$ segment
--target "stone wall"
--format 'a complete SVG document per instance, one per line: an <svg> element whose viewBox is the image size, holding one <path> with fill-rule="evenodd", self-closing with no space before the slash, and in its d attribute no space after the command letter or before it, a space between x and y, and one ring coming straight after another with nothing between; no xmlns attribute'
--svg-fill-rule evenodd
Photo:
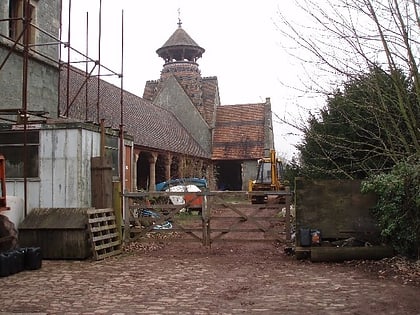
<svg viewBox="0 0 420 315"><path fill-rule="evenodd" d="M49 117L57 118L58 91L58 52L59 46L58 43L53 45L46 45L32 46L30 53L28 68L28 96L27 109L31 111L44 111L49 112ZM22 46L17 45L0 72L0 89L2 93L0 100L0 108L5 109L12 109L22 108L22 86L23 76L22 53ZM35 44L41 44L57 42L59 31L59 22L60 12L59 1L51 0L31 1L35 8L35 14L33 23L44 31L35 30ZM0 62L4 61L14 42L6 38L0 37ZM9 1L1 1L0 6L0 19L7 19L9 16ZM0 33L5 36L9 36L9 21L4 21L0 23Z"/></svg>
<svg viewBox="0 0 420 315"><path fill-rule="evenodd" d="M194 105L178 82L175 77L172 76L167 79L164 87L156 97L154 101L156 105L161 106L172 112L181 123L187 130L188 132L202 148L210 154L211 152L211 132L208 125Z"/></svg>
<svg viewBox="0 0 420 315"><path fill-rule="evenodd" d="M37 1L32 0L31 3L35 9L32 24L37 26L38 29L35 30L35 44L41 44L58 42L60 23L60 1L54 0L47 0ZM58 60L59 44L55 45L46 45L32 46L31 49L39 52L54 60ZM2 0L0 3L0 18L5 20L9 18L9 0ZM0 24L0 34L9 37L9 21L2 21ZM11 47L14 42L4 37L0 37L0 44L1 44ZM42 59L42 57L38 54L37 58ZM21 49L18 45L18 50Z"/></svg>
<svg viewBox="0 0 420 315"><path fill-rule="evenodd" d="M58 68L54 66L41 62L35 59L31 59L29 63L28 72L27 109L33 111L44 111L49 112L49 117L57 118L58 90ZM22 82L23 78L22 59L20 55L12 54L9 58L0 72L0 87L1 93L0 104L0 108L5 109L18 108L22 108ZM0 60L4 60L8 50L4 47L0 45Z"/></svg>

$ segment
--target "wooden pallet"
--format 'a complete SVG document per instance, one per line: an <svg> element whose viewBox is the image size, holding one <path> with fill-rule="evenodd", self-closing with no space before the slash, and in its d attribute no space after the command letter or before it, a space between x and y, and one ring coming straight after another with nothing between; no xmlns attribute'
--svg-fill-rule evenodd
<svg viewBox="0 0 420 315"><path fill-rule="evenodd" d="M120 254L122 251L122 246L120 234L118 231L114 209L110 208L103 209L87 209L88 221L88 227L93 251L93 255L96 260L100 260L112 256Z"/></svg>

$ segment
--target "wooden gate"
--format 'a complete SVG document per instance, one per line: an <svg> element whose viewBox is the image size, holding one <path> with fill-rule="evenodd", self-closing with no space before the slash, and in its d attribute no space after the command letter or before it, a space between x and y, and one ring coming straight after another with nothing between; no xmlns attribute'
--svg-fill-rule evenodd
<svg viewBox="0 0 420 315"><path fill-rule="evenodd" d="M257 192L270 196L267 204L251 204L248 192L233 192L205 191L196 193L162 192L125 193L124 237L125 241L144 239L151 233L171 233L177 235L170 240L190 241L200 241L205 246L211 246L214 242L239 241L245 242L266 241L274 241L285 242L290 241L291 229L290 218L290 208L291 194L285 191L271 192ZM279 197L285 197L286 203L278 203Z"/></svg>

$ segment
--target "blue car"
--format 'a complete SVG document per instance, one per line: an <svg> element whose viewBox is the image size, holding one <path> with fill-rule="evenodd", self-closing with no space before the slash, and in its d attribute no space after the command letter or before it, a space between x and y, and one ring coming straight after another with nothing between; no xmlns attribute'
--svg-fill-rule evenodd
<svg viewBox="0 0 420 315"><path fill-rule="evenodd" d="M207 188L207 180L203 178L182 178L180 179L173 179L156 184L156 191L166 191L169 187L179 185L194 185L201 189L206 188Z"/></svg>

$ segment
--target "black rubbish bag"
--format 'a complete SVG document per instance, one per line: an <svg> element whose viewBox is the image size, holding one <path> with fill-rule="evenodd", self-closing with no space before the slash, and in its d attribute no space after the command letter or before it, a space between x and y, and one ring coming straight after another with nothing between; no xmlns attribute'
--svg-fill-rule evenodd
<svg viewBox="0 0 420 315"><path fill-rule="evenodd" d="M41 248L39 247L28 247L26 248L25 249L25 262L24 266L26 270L33 270L40 269L42 265L42 255Z"/></svg>
<svg viewBox="0 0 420 315"><path fill-rule="evenodd" d="M14 251L16 267L16 272L20 272L25 270L25 249L23 248L19 248L15 250Z"/></svg>
<svg viewBox="0 0 420 315"><path fill-rule="evenodd" d="M10 275L10 266L9 268L10 263L10 259L7 253L0 253L0 277L5 277Z"/></svg>
<svg viewBox="0 0 420 315"><path fill-rule="evenodd" d="M9 258L9 271L10 275L12 275L18 273L19 271L18 261L19 259L17 254L16 251L12 250L8 251L6 253Z"/></svg>

